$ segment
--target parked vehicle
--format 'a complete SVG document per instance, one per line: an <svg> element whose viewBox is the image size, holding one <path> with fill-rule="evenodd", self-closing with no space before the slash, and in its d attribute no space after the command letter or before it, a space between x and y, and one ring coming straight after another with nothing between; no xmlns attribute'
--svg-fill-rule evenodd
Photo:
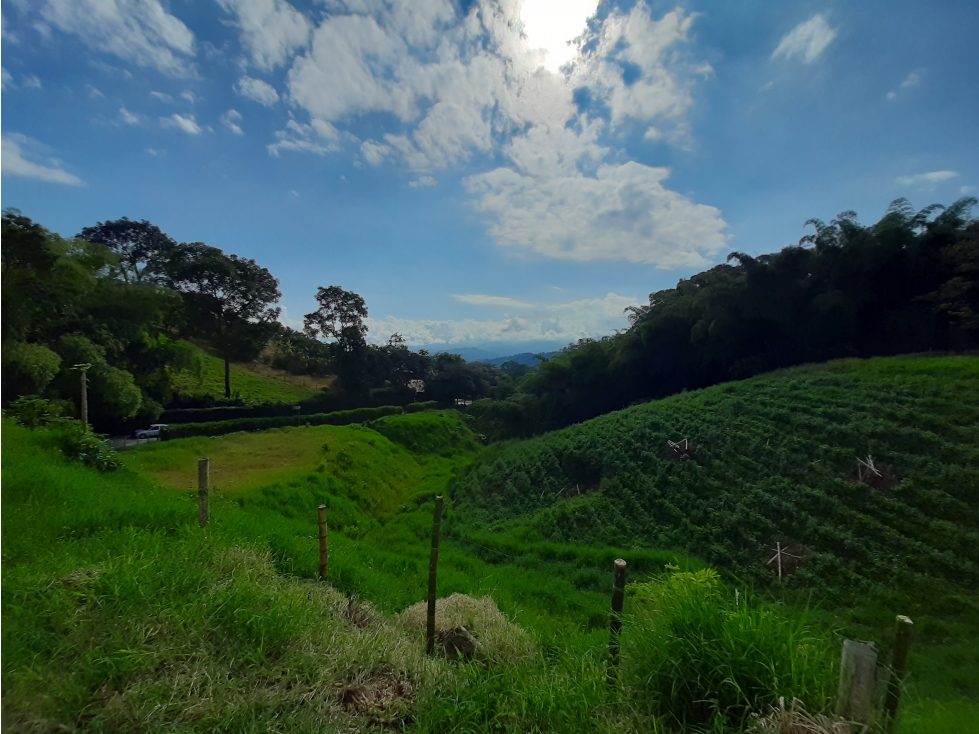
<svg viewBox="0 0 979 734"><path fill-rule="evenodd" d="M167 428L169 424L152 424L149 428L136 431L135 435L137 439L160 438L161 432Z"/></svg>

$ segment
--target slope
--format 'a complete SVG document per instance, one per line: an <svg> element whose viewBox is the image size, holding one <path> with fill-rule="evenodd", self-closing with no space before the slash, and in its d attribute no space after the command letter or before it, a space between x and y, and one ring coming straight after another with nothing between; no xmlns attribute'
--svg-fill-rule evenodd
<svg viewBox="0 0 979 734"><path fill-rule="evenodd" d="M483 456L454 489L455 502L471 519L473 538L500 543L500 538L683 549L756 584L774 584L776 564L768 563L781 542L799 559L786 558L786 588L818 589L822 599L852 600L873 590L884 590L906 609L935 598L963 612L975 611L970 601L948 602L948 597L979 585L979 359L972 357L905 357L841 361L797 368L680 395L628 409L528 441L503 445ZM858 481L857 459L871 455L876 466L892 465L898 484L875 489ZM690 452L673 451L667 443L686 438L694 444Z"/></svg>

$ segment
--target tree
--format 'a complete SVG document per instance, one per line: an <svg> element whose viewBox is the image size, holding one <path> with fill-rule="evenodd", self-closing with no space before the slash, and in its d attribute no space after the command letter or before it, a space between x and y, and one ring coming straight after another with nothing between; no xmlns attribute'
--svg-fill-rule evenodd
<svg viewBox="0 0 979 734"><path fill-rule="evenodd" d="M190 329L206 337L222 353L225 369L225 397L231 398L230 373L230 360L255 357L274 333L281 309L272 307L280 298L279 281L266 269L258 265L254 260L226 254L218 248L197 242L181 244L165 253L159 266L166 284L182 293L190 315Z"/></svg>
<svg viewBox="0 0 979 734"><path fill-rule="evenodd" d="M315 298L320 305L319 310L305 315L304 324L306 334L312 337L321 335L325 338L334 338L341 351L347 353L356 351L366 345L367 326L362 322L368 315L367 305L361 296L351 291L345 291L341 286L330 286L326 288L319 287Z"/></svg>
<svg viewBox="0 0 979 734"><path fill-rule="evenodd" d="M155 274L154 263L159 257L177 246L177 242L164 233L156 226L145 220L133 221L125 217L118 220L99 222L94 226L85 228L75 237L94 243L102 244L121 257L119 270L125 280L139 282L148 274Z"/></svg>

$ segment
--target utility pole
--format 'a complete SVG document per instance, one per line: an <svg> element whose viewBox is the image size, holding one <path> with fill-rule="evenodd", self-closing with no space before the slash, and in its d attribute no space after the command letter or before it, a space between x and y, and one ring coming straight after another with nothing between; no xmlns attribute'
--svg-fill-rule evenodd
<svg viewBox="0 0 979 734"><path fill-rule="evenodd" d="M80 372L80 384L81 392L80 405L81 421L86 430L88 429L88 408L87 385L87 371L93 366L87 363L73 365L72 369Z"/></svg>

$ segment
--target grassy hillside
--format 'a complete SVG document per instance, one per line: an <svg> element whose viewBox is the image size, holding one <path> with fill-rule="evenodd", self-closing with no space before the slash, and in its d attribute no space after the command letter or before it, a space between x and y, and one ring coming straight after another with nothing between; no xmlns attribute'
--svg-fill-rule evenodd
<svg viewBox="0 0 979 734"><path fill-rule="evenodd" d="M321 389L330 385L334 378L323 378L293 375L257 362L231 364L231 388L233 393L238 393L244 400L255 403L284 402L295 402L317 395ZM220 358L197 346L200 370L196 374L189 372L179 374L174 377L174 387L181 393L187 395L208 395L218 398L224 398L224 363Z"/></svg>
<svg viewBox="0 0 979 734"><path fill-rule="evenodd" d="M650 731L739 731L746 717L782 697L800 697L811 709L827 705L835 691L839 631L888 647L895 612L915 615L916 638L900 734L965 731L979 711L979 638L975 590L949 572L972 557L946 550L932 580L921 570L903 594L871 581L840 552L779 526L745 542L746 549L778 532L811 548L803 570L778 589L760 560L727 536L729 515L741 516L734 490L720 503L724 479L749 492L765 518L764 488L790 486L778 497L806 508L804 482L830 498L807 514L802 528L853 526L885 552L900 537L930 549L932 522L953 538L969 529L969 515L936 521L914 489L938 469L954 496L966 503L974 486L976 360L909 360L842 363L791 371L647 405L527 442L481 448L456 412L394 416L363 426L292 428L147 445L126 453L124 469L106 476L65 462L50 449L44 433L3 426L3 727L13 731L369 731L391 726L419 732ZM433 495L449 491L439 566L440 628L466 625L482 645L477 662L468 665L424 658L420 603L426 592ZM894 464L904 481L888 498L821 472L793 474L796 454L834 457L834 443L815 430L806 441L788 425L870 437L856 449ZM626 557L630 573L620 686L611 693L605 682L611 560ZM678 527L639 525L655 514L616 492L643 479L667 489ZM212 459L212 524L203 532L196 526L195 462L204 455ZM327 504L330 529L330 583L317 584L316 505ZM666 439L685 432L701 446L690 460L663 460ZM663 547L690 548L730 571L725 584L698 559ZM839 587L812 557L842 557ZM915 521L891 532L874 529L895 515ZM884 434L905 437L898 450L882 443ZM879 568L913 561L870 558ZM937 589L929 615L921 593ZM895 504L908 502L914 511L896 515ZM839 459L843 477L854 454ZM741 461L721 475L724 462Z"/></svg>

